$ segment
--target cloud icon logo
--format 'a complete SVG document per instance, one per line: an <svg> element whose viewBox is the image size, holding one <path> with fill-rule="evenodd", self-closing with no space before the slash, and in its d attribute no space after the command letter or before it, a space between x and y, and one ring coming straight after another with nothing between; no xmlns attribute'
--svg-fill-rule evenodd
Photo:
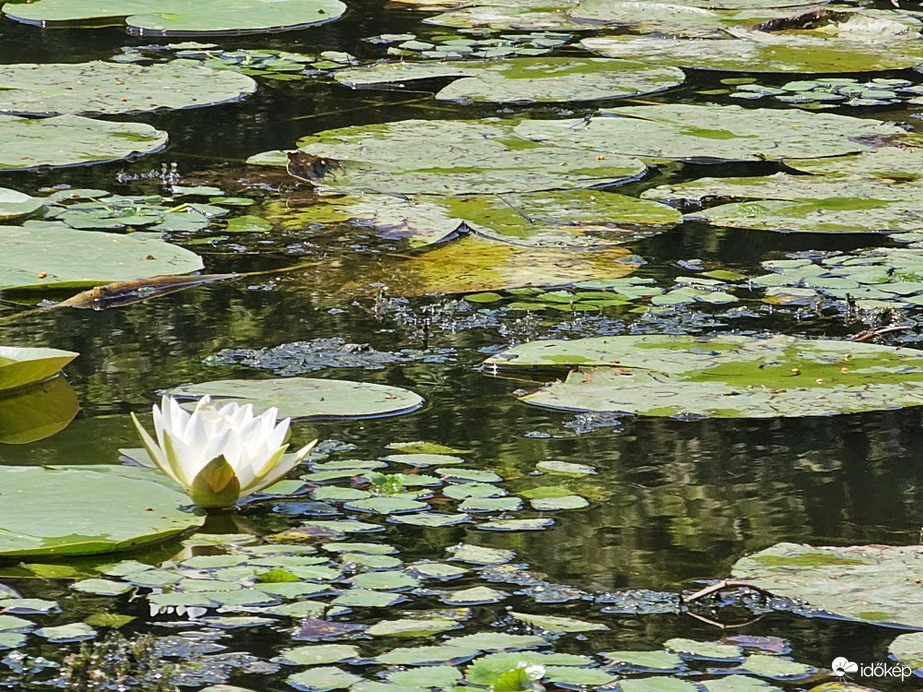
<svg viewBox="0 0 923 692"><path fill-rule="evenodd" d="M849 673L854 673L858 671L858 664L850 661L844 657L837 657L832 662L831 666L833 674L838 677L844 677Z"/></svg>

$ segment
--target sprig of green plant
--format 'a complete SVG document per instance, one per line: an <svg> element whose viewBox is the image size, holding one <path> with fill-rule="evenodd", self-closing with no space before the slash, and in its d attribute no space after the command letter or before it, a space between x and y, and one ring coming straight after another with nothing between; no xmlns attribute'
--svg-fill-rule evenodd
<svg viewBox="0 0 923 692"><path fill-rule="evenodd" d="M384 474L379 472L372 471L365 473L365 477L369 482L373 493L380 495L396 495L401 494L404 490L404 486L402 474Z"/></svg>

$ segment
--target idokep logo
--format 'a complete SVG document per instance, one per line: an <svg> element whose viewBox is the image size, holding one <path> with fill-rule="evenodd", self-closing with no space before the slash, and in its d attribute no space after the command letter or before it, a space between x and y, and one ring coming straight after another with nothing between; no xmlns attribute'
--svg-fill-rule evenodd
<svg viewBox="0 0 923 692"><path fill-rule="evenodd" d="M857 663L850 661L844 657L836 657L831 664L832 671L834 675L841 678L848 677L850 673L856 673L859 667Z"/></svg>
<svg viewBox="0 0 923 692"><path fill-rule="evenodd" d="M889 677L898 678L904 681L913 674L910 666L892 665L881 663L866 664L853 662L844 657L836 657L831 664L832 673L840 679L849 678L851 674L857 674L864 677L884 678Z"/></svg>

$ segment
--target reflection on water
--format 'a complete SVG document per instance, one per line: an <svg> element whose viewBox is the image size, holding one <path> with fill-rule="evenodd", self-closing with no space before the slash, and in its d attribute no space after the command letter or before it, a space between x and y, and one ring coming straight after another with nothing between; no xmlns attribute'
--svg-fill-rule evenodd
<svg viewBox="0 0 923 692"><path fill-rule="evenodd" d="M797 421L695 421L617 418L600 427L574 425L577 414L542 410L518 402L512 392L528 382L487 377L476 369L486 349L502 342L494 330L433 331L428 346L457 350L457 363L387 363L379 369L344 368L313 373L309 376L349 378L410 388L426 397L426 409L408 416L368 421L295 424L296 442L317 435L359 445L351 455L377 457L391 441L429 439L471 450L479 466L493 468L518 487L527 487L537 462L555 458L596 466L598 474L581 480L578 492L594 500L588 509L568 512L549 531L517 536L478 533L479 540L515 549L558 580L596 590L630 587L662 588L725 575L735 558L782 540L835 543L916 541L923 518L923 472L916 456L923 443L919 409ZM376 318L371 304L331 311L314 309L304 293L271 292L233 283L192 288L181 294L106 312L60 311L24 316L13 328L0 322L0 332L7 340L28 332L32 343L74 350L83 354L67 371L84 410L67 430L44 441L0 449L0 463L95 463L115 460L117 448L137 445L127 411L146 411L159 390L190 381L270 375L241 365L207 366L202 360L224 348L269 347L287 342L336 336L384 351L421 346L417 333L385 316ZM466 530L456 529L451 540L461 540Z"/></svg>
<svg viewBox="0 0 923 692"><path fill-rule="evenodd" d="M553 580L595 593L622 588L678 589L725 576L737 557L784 540L818 543L916 542L923 520L922 410L786 421L683 421L622 418L591 420L570 413L537 409L518 402L513 393L528 382L488 378L476 369L485 355L515 339L537 338L563 328L546 319L460 312L456 325L433 326L430 317L440 298L397 299L337 293L345 278L375 276L384 254L404 250L398 244L370 238L368 230L350 227L323 231L298 225L297 205L310 195L287 189L278 194L289 210L276 235L245 234L220 243L190 246L204 255L208 272L250 271L316 260L317 269L295 276L243 277L107 311L64 310L36 311L0 304L0 343L70 349L82 354L66 371L82 409L73 423L57 435L29 442L0 403L0 439L13 434L22 445L0 445L0 464L114 463L118 448L138 445L127 412L147 412L161 389L208 379L268 376L242 365L207 366L203 359L223 349L268 348L291 342L338 337L383 351L429 347L456 350L458 359L446 363L392 362L377 370L328 369L310 376L347 378L411 388L427 399L424 410L392 419L294 424L295 445L317 437L356 445L349 457L376 458L394 441L431 440L470 450L473 464L500 472L513 490L530 486L537 461L556 459L593 465L597 475L566 482L592 502L588 509L560 513L550 531L504 534L459 527L386 534L412 555L426 557L462 540L516 550L520 559ZM140 174L174 161L198 180L224 185L251 174L240 161L252 153L291 145L297 137L328 127L410 117L470 117L494 113L488 109L405 102L407 94L360 95L335 85L271 83L246 103L138 118L170 131L172 149L132 164L20 176L7 184L35 193L39 185L62 182L116 190L119 169ZM783 251L851 246L862 239L799 237L684 227L629 248L649 262L642 271L653 277L676 275L675 260L697 258L744 270ZM825 666L836 654L864 660L892 636L876 628L772 614L746 630L749 634L784 635L800 643L799 658ZM45 32L3 22L0 29L5 57L66 60L114 53L120 45L142 42L114 30ZM266 38L221 39L226 48L263 45L359 50L356 38L401 29L402 17L371 12L372 2L341 23L322 29ZM667 635L715 639L716 630L686 617L613 617L612 631L598 638L601 646L636 648L659 646ZM747 329L783 329L794 334L841 336L842 325L804 325L767 316L748 323ZM624 310L603 324L593 316L560 318L566 328L626 331L637 316ZM67 382L59 379L52 386L73 410ZM240 640L258 653L279 642ZM273 179L270 188L292 183ZM673 173L666 167L655 182Z"/></svg>

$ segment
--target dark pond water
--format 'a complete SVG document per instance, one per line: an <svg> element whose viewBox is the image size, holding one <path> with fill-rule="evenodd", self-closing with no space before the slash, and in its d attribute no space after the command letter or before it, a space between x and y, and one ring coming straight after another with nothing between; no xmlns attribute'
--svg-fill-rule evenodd
<svg viewBox="0 0 923 692"><path fill-rule="evenodd" d="M678 592L726 576L737 558L782 541L834 544L917 543L923 523L923 431L920 409L829 418L771 421L686 421L579 415L528 407L512 395L524 382L487 376L477 368L485 355L511 342L541 337L656 332L705 334L735 331L842 337L855 330L838 316L806 317L763 309L682 308L664 315L640 315L616 308L600 315L496 313L449 297L354 299L293 274L252 277L202 286L117 309L40 311L0 302L0 342L71 349L82 355L66 372L79 397L82 412L63 433L25 446L0 446L0 464L114 463L117 449L138 444L127 413L147 411L161 389L186 382L269 375L269 371L217 360L221 350L268 348L291 342L336 338L390 352L408 348L417 360L371 368L323 367L309 375L404 386L425 396L426 407L410 415L372 420L297 424L296 442L317 437L356 446L343 457L376 458L393 441L430 440L468 450L471 462L525 487L537 462L552 459L593 465L599 473L584 483L596 497L588 509L559 513L554 526L541 532L489 533L462 527L436 529L388 528L384 538L402 548L402 557L443 557L444 549L461 541L516 550L517 561L557 582L594 594L632 589ZM134 118L170 132L169 149L136 162L4 176L3 185L34 194L45 185L93 186L119 192L158 190L157 180L123 181L175 162L185 181L235 188L235 181L258 175L242 161L260 150L291 147L296 138L329 127L409 118L467 118L508 113L508 109L437 104L425 93L350 91L326 81L260 82L260 91L242 103ZM715 230L688 225L629 247L647 262L637 274L665 282L688 272L678 263L698 259L711 267L755 271L763 259L803 250L849 249L875 243L867 237L845 239ZM188 245L204 257L208 272L255 271L313 259L348 268L359 280L382 254L402 250L355 228L332 234L290 228L274 234L244 234L216 243ZM894 630L771 611L732 633L785 637L797 660L824 668L838 655L861 661L884 661ZM271 36L217 38L221 48L284 48L296 51L344 50L364 58L382 53L360 37L418 28L419 15L383 10L378 2L354 3L346 19L320 28ZM45 31L0 21L0 61L47 62L107 58L123 47L152 44L116 29ZM604 650L657 648L670 636L715 640L727 632L689 615L603 615L612 630L584 641L571 637L557 649L577 653ZM224 643L267 659L288 643L281 627L268 634L237 634ZM309 193L278 176L257 197L302 204ZM70 599L62 583L11 579L9 583L28 596ZM688 84L654 100L704 100L694 92L714 85L715 76L693 74ZM258 531L278 530L300 520L249 509L243 516ZM598 603L586 600L547 606L547 612L599 619ZM283 676L238 675L232 681L261 690L289 689ZM701 174L701 169L675 167L628 188L635 193L652 183ZM466 633L504 617L503 604L483 609ZM734 625L750 617L730 607L710 614L715 621ZM877 109L866 113L884 119L909 120L911 113ZM583 113L580 108L539 108L541 116ZM60 646L30 651L61 661ZM738 166L708 169L714 175L741 174ZM126 633L148 630L143 616ZM137 615L138 607L123 603L117 607Z"/></svg>

